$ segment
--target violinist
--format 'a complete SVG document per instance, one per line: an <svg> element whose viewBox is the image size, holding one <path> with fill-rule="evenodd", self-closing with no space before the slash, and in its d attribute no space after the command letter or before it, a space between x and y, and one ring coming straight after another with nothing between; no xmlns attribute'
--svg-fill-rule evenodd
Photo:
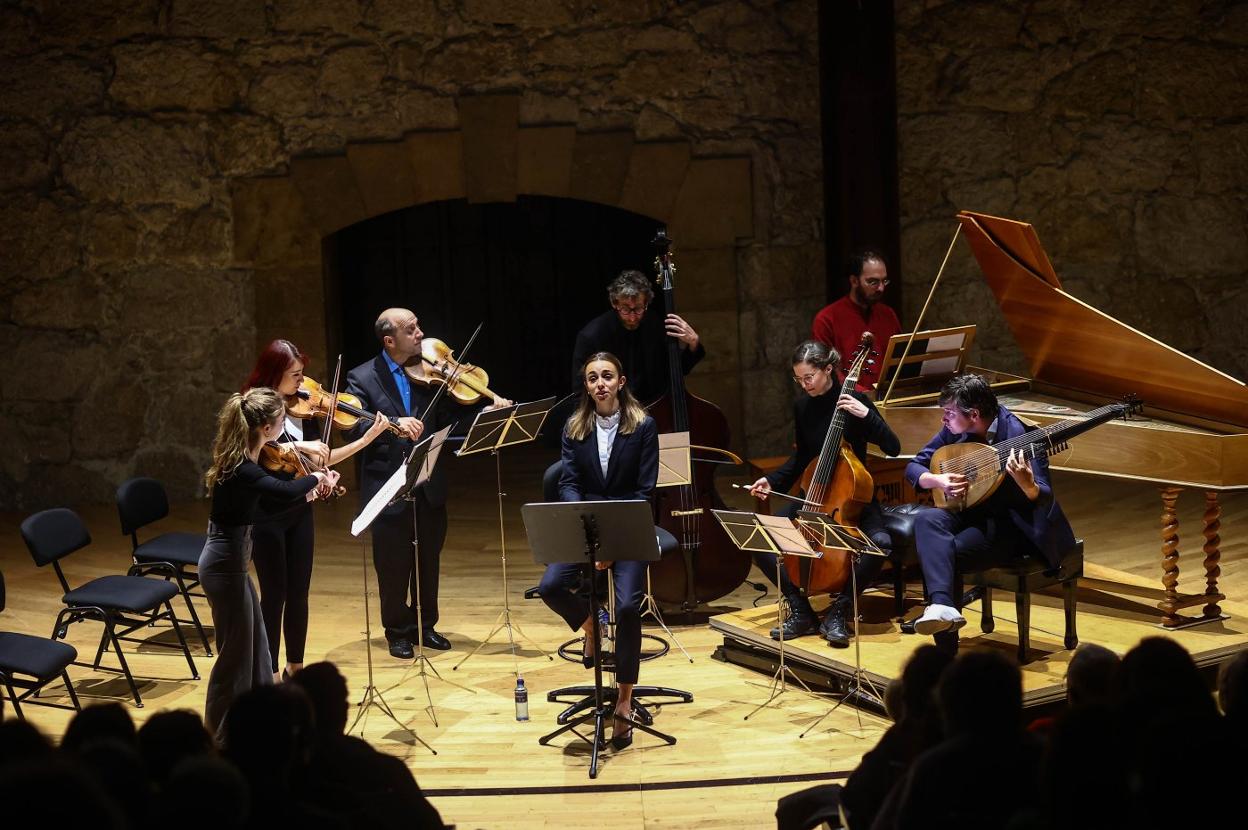
<svg viewBox="0 0 1248 830"><path fill-rule="evenodd" d="M208 682L204 724L216 734L233 699L248 689L273 682L272 664L263 617L247 568L252 551L252 528L258 503L263 496L276 501L299 502L317 489L332 488L338 481L338 473L318 471L289 481L270 476L257 462L262 446L281 435L285 410L283 399L271 388L253 388L242 394L233 394L219 412L211 466L204 477L212 499L207 539L198 563L200 582L209 601L218 652Z"/></svg>
<svg viewBox="0 0 1248 830"><path fill-rule="evenodd" d="M705 349L696 330L679 315L671 314L665 316L647 311L654 298L654 291L645 275L635 270L624 270L608 286L607 291L611 309L590 320L578 334L574 346L572 372L574 388L582 386L581 371L590 355L603 351L618 355L635 399L644 403L653 401L668 391L669 373L665 334L678 340L681 350L681 369L686 376L705 355Z"/></svg>
<svg viewBox="0 0 1248 830"><path fill-rule="evenodd" d="M798 346L792 356L793 380L804 392L794 403L796 450L780 468L751 484L750 493L764 501L772 491L786 493L799 478L809 463L818 456L834 414L838 410L846 411L844 440L859 459L865 458L866 444L873 443L890 456L898 455L901 448L899 440L868 398L859 391L837 397L840 354L823 342L809 339ZM783 625L785 639L813 633L819 621L808 600L790 580L786 571L781 570L779 587L789 607L789 614ZM835 597L818 629L832 647L847 647L849 643L848 619L853 603L850 583ZM884 552L891 550L891 542L878 501L873 500L862 509L858 526ZM860 591L871 583L886 557L864 555L856 564L854 577ZM755 554L755 562L770 581L776 582L776 565L774 554ZM777 512L791 517L802 507L797 502L789 502ZM780 629L772 629L772 637L779 639Z"/></svg>
<svg viewBox="0 0 1248 830"><path fill-rule="evenodd" d="M440 464L412 502L402 501L385 508L371 526L373 559L378 580L382 622L391 655L404 660L414 657L413 638L419 637L427 649L448 650L452 644L434 628L440 619L438 603L440 556L447 532L447 483ZM423 332L414 313L408 309L390 308L381 313L373 326L382 350L376 357L352 369L347 376L347 392L359 398L363 409L393 417L403 435L383 434L364 449L360 466L361 504L366 504L404 461L413 446L426 432L437 431L456 420L445 397L429 413L424 413L436 395L435 386L426 383L421 361ZM495 397L492 406L507 406L511 402ZM418 541L419 571L415 568L414 543ZM353 434L363 433L365 425L359 424Z"/></svg>
<svg viewBox="0 0 1248 830"><path fill-rule="evenodd" d="M620 499L651 499L657 481L659 449L656 423L629 393L619 359L606 352L591 355L584 366L578 406L565 425L562 438L562 468L559 486L561 501L586 501ZM612 746L621 750L632 743L632 692L639 675L641 632L640 610L648 563L640 561L597 562L598 569L612 568L614 576L616 623L616 674L618 697L613 724ZM573 630L584 630L583 665L591 667L598 644L593 641L591 611L587 599L571 592L580 583L581 566L572 562L547 565L539 592L546 605L556 612Z"/></svg>
<svg viewBox="0 0 1248 830"><path fill-rule="evenodd" d="M309 615L308 602L313 564L314 520L312 505L306 501L291 502L262 496L253 533L253 557L260 586L261 603L275 679L284 680L303 666ZM329 449L321 435L321 418L295 418L287 412L277 444L300 453L310 470L336 465L372 442L385 428L384 420L377 418L365 434L343 446ZM289 403L300 389L307 358L291 341L279 339L273 341L263 350L243 387L242 392L259 387L273 388ZM283 630L286 638L287 663L278 675L279 649ZM273 473L280 478L292 478L299 473Z"/></svg>

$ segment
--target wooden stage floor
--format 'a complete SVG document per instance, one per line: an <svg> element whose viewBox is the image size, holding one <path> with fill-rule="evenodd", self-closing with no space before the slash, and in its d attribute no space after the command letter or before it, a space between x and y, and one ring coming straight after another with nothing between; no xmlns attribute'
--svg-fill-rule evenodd
<svg viewBox="0 0 1248 830"><path fill-rule="evenodd" d="M573 738L545 748L537 744L563 706L545 701L551 688L593 681L579 665L544 657L572 635L540 602L523 600L523 592L540 578L524 538L518 506L539 497L539 478L554 453L522 448L503 457L504 510L512 617L526 636L514 660L500 635L456 670L455 665L494 628L502 606L499 526L493 459L452 460L451 522L443 558L441 631L455 644L451 652L433 653L428 691L412 663L391 658L378 631L371 641L376 683L402 722L437 751L436 756L379 713L371 710L356 730L376 746L405 760L446 820L461 827L600 826L608 821L617 828L770 826L778 797L813 784L843 779L889 725L883 717L843 706L802 740L798 735L833 706L834 698L790 690L773 706L744 721L743 717L768 696L767 677L712 658L724 635L705 624L672 628L693 662L676 650L643 666L641 681L689 690L695 701L659 710L655 726L679 738L671 748L641 733L629 751L606 752L597 781L587 779L588 748ZM364 576L375 591L363 547L347 530L356 502L350 497L319 509L307 661L333 660L348 678L354 702L368 683L364 623ZM1150 578L1159 572L1156 491L1151 487L1059 474L1057 490L1078 533L1086 539L1088 560ZM122 678L71 667L72 680L84 703L121 699L138 721L163 708L203 709L205 680L191 681L181 655L141 644L129 651L147 707L133 708ZM60 604L54 573L35 568L20 539L17 513L0 514L0 560L8 585L8 609L0 618L0 628L47 636ZM1248 644L1248 608L1238 605L1248 581L1240 572L1248 551L1248 500L1240 496L1225 499L1223 566L1229 621L1172 635L1199 654ZM111 506L82 509L95 542L67 563L71 582L125 570L129 548ZM1043 599L1033 611L1033 644L1047 655L1027 669L1028 689L1057 689L1070 654L1060 650L1060 619ZM1160 633L1127 609L1095 616L1080 606L1080 638L1122 651L1145 634ZM864 629L863 658L882 679L892 675L921 637L901 637L885 625ZM774 592L765 597L746 583L712 609L746 630L772 624ZM202 531L208 507L203 501L177 505L162 529ZM29 719L53 736L61 735L70 713L29 705ZM515 722L512 695L518 669L530 691L530 721ZM83 623L72 628L69 641L84 654L93 654L99 628ZM991 640L1013 650L1008 620L1013 605L1003 596L997 603L999 625ZM835 652L812 639L812 660L852 660L852 650ZM1199 512L1191 506L1180 531L1197 540ZM723 483L720 490L734 507L749 504ZM204 678L212 662L198 647L195 659ZM170 641L170 630L154 629L152 640ZM972 612L967 637L979 632ZM68 700L53 686L49 700Z"/></svg>

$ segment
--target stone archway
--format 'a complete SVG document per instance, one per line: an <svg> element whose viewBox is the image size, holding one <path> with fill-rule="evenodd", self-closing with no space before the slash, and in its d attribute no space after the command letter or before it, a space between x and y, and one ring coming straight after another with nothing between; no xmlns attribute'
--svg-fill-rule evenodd
<svg viewBox="0 0 1248 830"><path fill-rule="evenodd" d="M520 125L518 94L468 96L458 101L460 130L412 132L399 141L349 144L341 154L292 159L288 175L238 180L232 183L233 265L253 271L255 292L254 321L259 344L281 335L297 341L321 362L327 353L322 241L332 233L369 218L427 202L463 198L471 202L513 202L521 194L573 198L618 207L665 222L676 245L680 307L708 342L708 359L688 381L691 391L715 401L726 413L738 445L743 438L742 362L738 344L738 244L754 236L750 159L744 156L696 158L688 142L638 142L630 130L582 132L573 125Z"/></svg>

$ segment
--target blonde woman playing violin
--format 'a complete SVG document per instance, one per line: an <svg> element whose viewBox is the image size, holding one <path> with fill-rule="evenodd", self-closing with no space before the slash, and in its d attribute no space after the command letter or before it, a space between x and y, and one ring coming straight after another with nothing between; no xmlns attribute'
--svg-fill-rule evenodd
<svg viewBox="0 0 1248 830"><path fill-rule="evenodd" d="M314 557L315 527L312 505L305 501L292 502L263 496L260 501L252 536L253 556L260 585L261 604L275 681L287 678L303 666L309 619L309 596ZM322 439L320 421L316 418L296 418L287 413L277 443L296 449L316 469L340 463L370 444L386 427L384 419L378 417L367 431L353 441L331 450ZM307 356L291 341L280 339L271 342L261 353L242 391L260 387L274 388L285 401L291 401L301 387ZM286 664L279 674L279 651L283 633L286 641ZM272 473L279 478L294 478L291 474Z"/></svg>
<svg viewBox="0 0 1248 830"><path fill-rule="evenodd" d="M262 446L280 435L285 409L283 399L270 388L257 388L230 397L221 410L212 450L213 462L204 479L212 498L207 540L198 563L199 580L209 601L218 653L208 681L205 722L210 731L217 733L231 703L243 691L273 682L267 636L258 601L247 569L252 551L252 525L261 496L280 501L300 503L317 488L331 488L338 482L337 472L318 472L289 481L273 477L256 462Z"/></svg>

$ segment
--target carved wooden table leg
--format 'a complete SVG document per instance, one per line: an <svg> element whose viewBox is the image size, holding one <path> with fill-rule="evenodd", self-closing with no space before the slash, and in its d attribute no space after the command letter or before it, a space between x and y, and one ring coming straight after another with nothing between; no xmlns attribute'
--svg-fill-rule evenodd
<svg viewBox="0 0 1248 830"><path fill-rule="evenodd" d="M1220 516L1221 512L1217 491L1206 491L1206 509L1203 517L1205 542L1203 548L1205 555L1204 564L1207 581L1205 595L1207 602L1203 610L1203 616L1209 618L1221 617L1221 610L1218 604L1224 597L1219 591L1217 582L1220 575Z"/></svg>
<svg viewBox="0 0 1248 830"><path fill-rule="evenodd" d="M1164 599L1156 605L1164 613L1162 624L1170 627L1180 625L1183 621L1177 612L1180 607L1177 586L1179 575L1179 549L1178 520L1175 508L1178 497L1183 488L1173 486L1160 487L1163 506L1161 534L1162 542L1162 581L1165 591Z"/></svg>

